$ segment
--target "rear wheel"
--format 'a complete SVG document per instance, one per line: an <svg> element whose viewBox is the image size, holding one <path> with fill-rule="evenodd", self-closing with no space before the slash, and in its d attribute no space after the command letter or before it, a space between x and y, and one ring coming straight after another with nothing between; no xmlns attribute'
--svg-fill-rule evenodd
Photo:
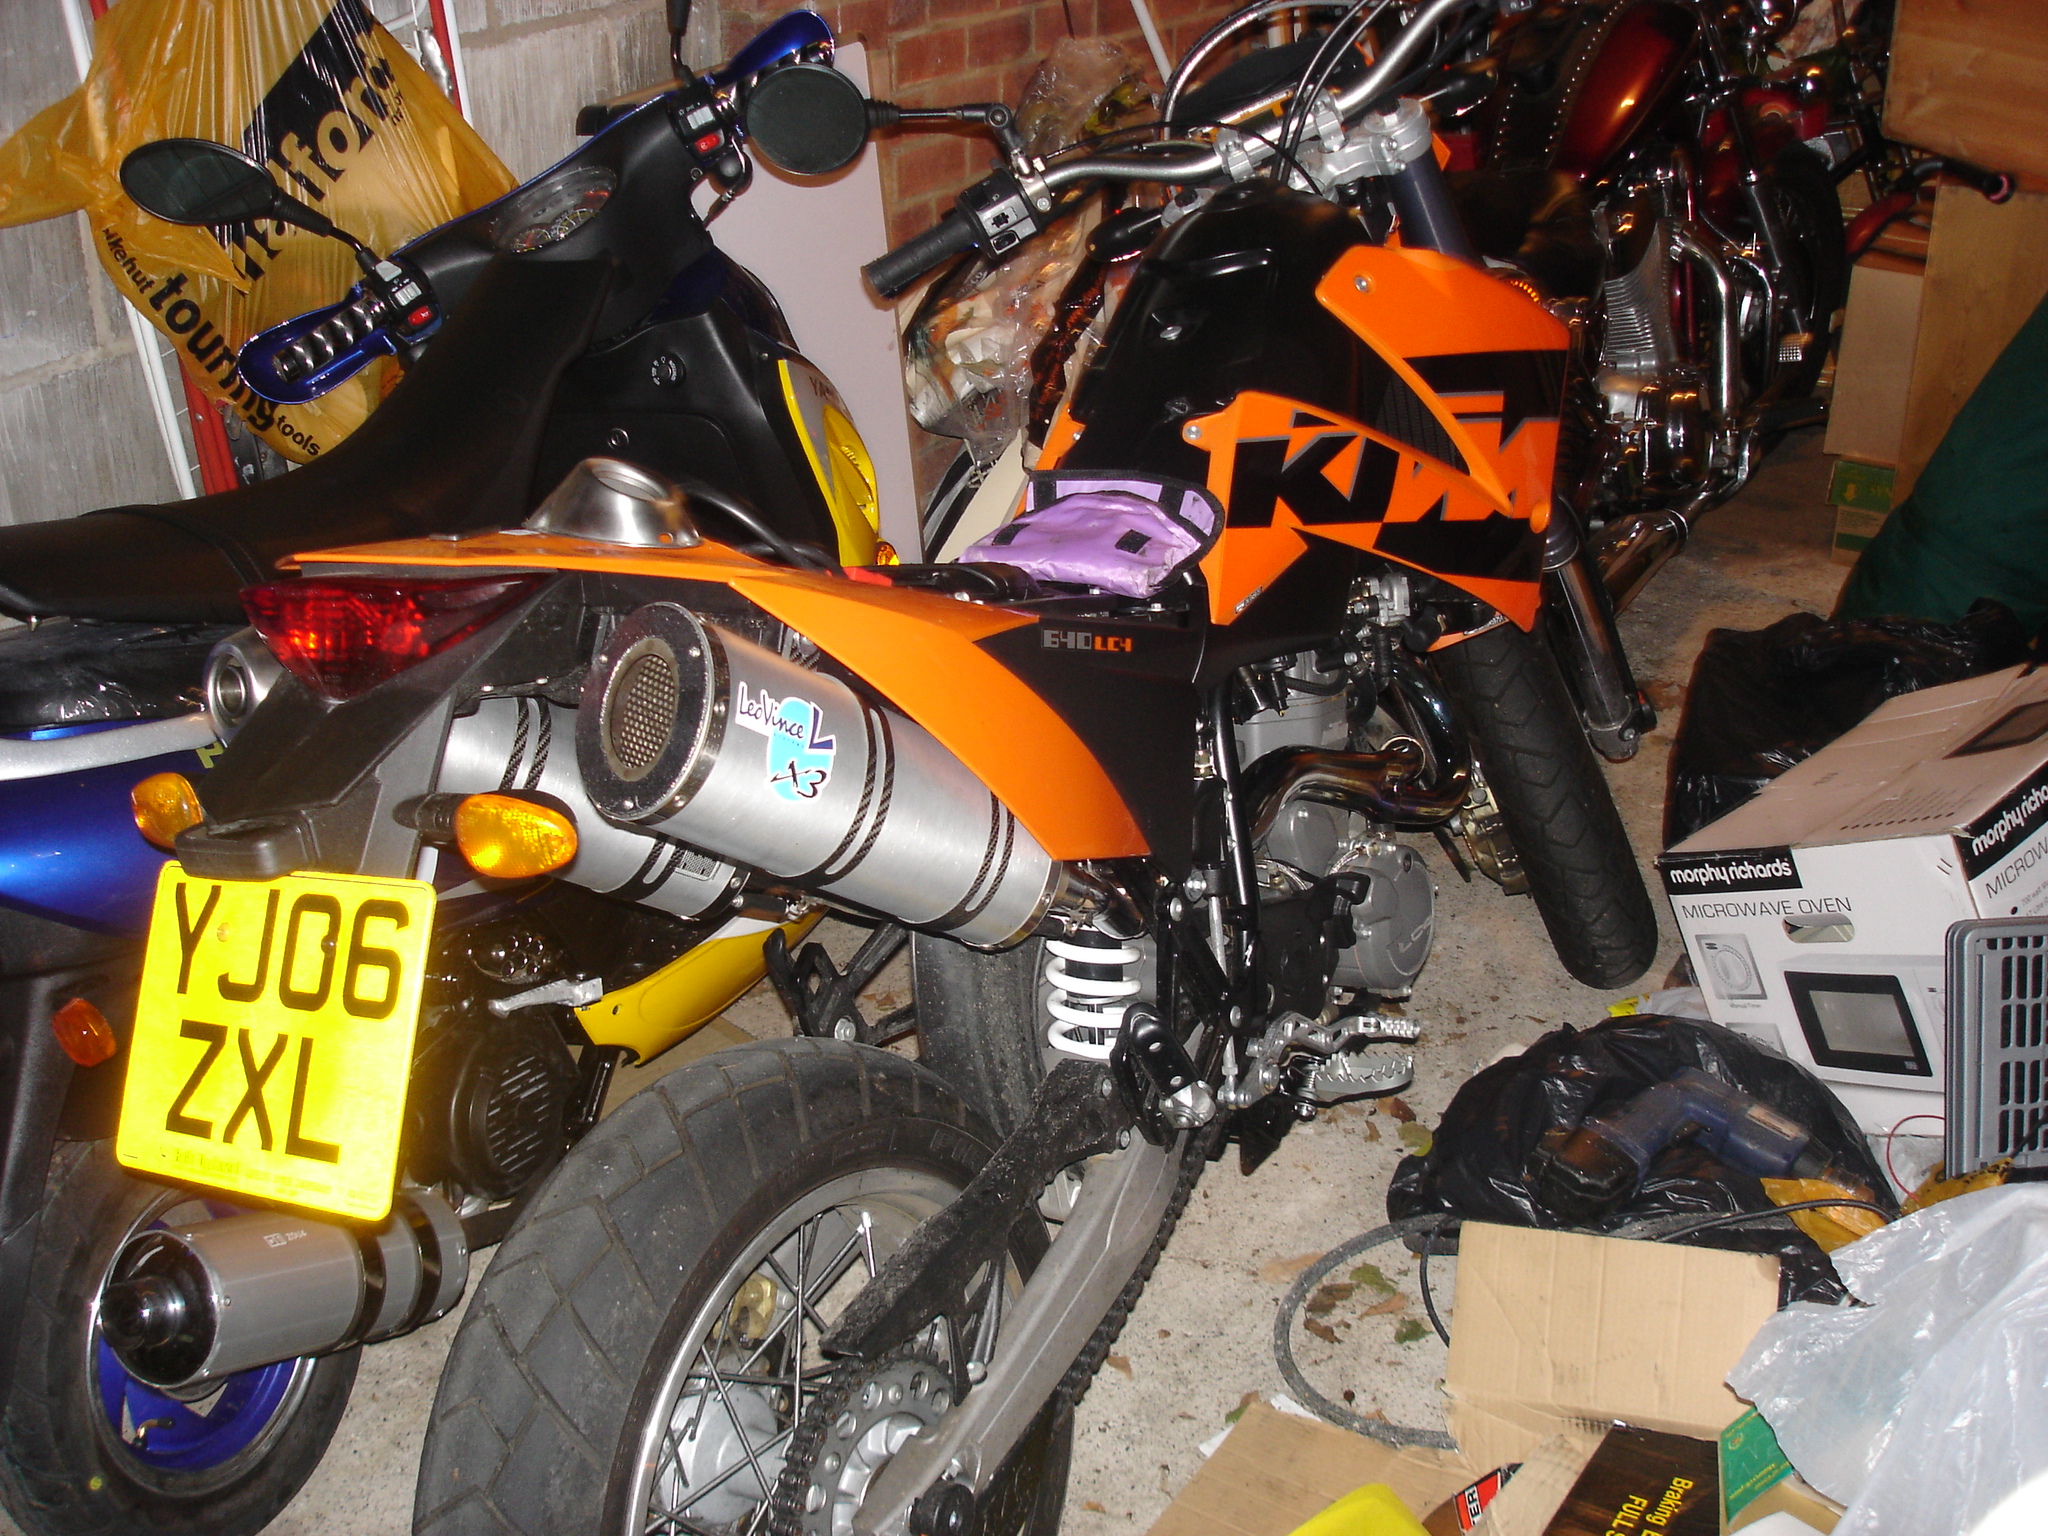
<svg viewBox="0 0 2048 1536"><path fill-rule="evenodd" d="M428 1431L414 1522L418 1533L752 1533L765 1530L796 1426L806 1421L820 1392L846 1389L847 1378L817 1351L822 1328L923 1221L962 1190L996 1144L984 1118L933 1074L888 1052L807 1038L739 1048L669 1075L609 1116L565 1161L495 1258L455 1339ZM945 1408L936 1396L945 1374L908 1357L876 1365L878 1392L894 1391L844 1462L836 1501L848 1512L902 1434ZM1063 1423L1006 1532L1047 1532L1055 1525L1065 1480ZM1026 1271L1044 1247L1041 1229L1012 1249L1014 1271Z"/></svg>
<svg viewBox="0 0 2048 1536"><path fill-rule="evenodd" d="M1644 973L1656 954L1657 932L1655 912L1604 774L1578 722L1576 709L1554 659L1541 639L1504 622L1432 656L1439 676L1473 740L1474 749L1521 860L1527 883L1560 959L1573 978L1598 989L1622 986Z"/></svg>
<svg viewBox="0 0 2048 1536"><path fill-rule="evenodd" d="M29 1288L22 1311L20 1355L0 1431L0 1499L29 1536L124 1536L131 1531L246 1536L268 1525L314 1471L346 1407L357 1368L358 1351L286 1361L236 1374L203 1394L159 1392L129 1374L98 1332L96 1298L117 1254L131 1236L148 1228L231 1214L188 1192L130 1177L114 1161L109 1142L60 1144L52 1163Z"/></svg>

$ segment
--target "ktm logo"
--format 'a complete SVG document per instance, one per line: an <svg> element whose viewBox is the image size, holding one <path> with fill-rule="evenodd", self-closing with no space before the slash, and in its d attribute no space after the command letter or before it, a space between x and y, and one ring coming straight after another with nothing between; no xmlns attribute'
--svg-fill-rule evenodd
<svg viewBox="0 0 2048 1536"><path fill-rule="evenodd" d="M1286 437L1241 438L1235 446L1227 519L1228 527L1271 527L1276 503L1283 501L1299 522L1308 526L1382 521L1390 500L1402 454L1393 448L1328 419L1297 410Z"/></svg>

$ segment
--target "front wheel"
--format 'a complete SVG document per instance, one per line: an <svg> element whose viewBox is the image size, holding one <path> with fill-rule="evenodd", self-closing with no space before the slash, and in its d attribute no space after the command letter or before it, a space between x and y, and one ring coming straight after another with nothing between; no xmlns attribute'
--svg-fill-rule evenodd
<svg viewBox="0 0 2048 1536"><path fill-rule="evenodd" d="M237 1373L207 1393L165 1395L130 1375L98 1333L95 1302L115 1258L130 1237L148 1228L229 1214L188 1192L134 1178L115 1164L109 1142L60 1144L52 1163L27 1297L16 1374L0 1425L0 1501L29 1536L122 1536L138 1530L181 1536L250 1536L270 1523L313 1473L345 1409L357 1369L358 1351L282 1362Z"/></svg>
<svg viewBox="0 0 2048 1536"><path fill-rule="evenodd" d="M1576 980L1596 988L1620 987L1645 973L1656 954L1657 928L1654 908L1604 774L1580 726L1575 707L1552 654L1540 638L1503 623L1433 655L1432 660L1456 711L1471 735L1476 754L1518 853L1534 899L1562 964Z"/></svg>
<svg viewBox="0 0 2048 1536"><path fill-rule="evenodd" d="M961 1191L997 1144L984 1119L937 1076L899 1056L837 1041L801 1039L737 1048L663 1078L609 1116L558 1169L492 1263L452 1346L427 1433L414 1525L425 1535L686 1532L747 1536L766 1530L796 1429L812 1426L820 1392L845 1391L847 1379L817 1348L821 1331L920 1223ZM943 1413L946 1373L915 1354L879 1364L868 1396L832 1422L873 1410L832 1468L831 1495L798 1516L806 1530L849 1523L867 1482L905 1435ZM1033 1498L1020 1501L1009 1531L1049 1532L1057 1525L1071 1420L1060 1420L1041 1449ZM1042 1228L1011 1252L1019 1274L1043 1251Z"/></svg>

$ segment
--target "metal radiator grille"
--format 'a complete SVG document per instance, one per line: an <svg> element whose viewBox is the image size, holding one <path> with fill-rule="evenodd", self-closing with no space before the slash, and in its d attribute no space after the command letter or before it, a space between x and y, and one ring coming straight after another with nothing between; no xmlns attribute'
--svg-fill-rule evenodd
<svg viewBox="0 0 2048 1536"><path fill-rule="evenodd" d="M1951 1176L1967 1173L2008 1155L2020 1168L2048 1166L2048 996L2048 916L1959 922L1949 929L1946 978L1947 1076L1946 1163Z"/></svg>

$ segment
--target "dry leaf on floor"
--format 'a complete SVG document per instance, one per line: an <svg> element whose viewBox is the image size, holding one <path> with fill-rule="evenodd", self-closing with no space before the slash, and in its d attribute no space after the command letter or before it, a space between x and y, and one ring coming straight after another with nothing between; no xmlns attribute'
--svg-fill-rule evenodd
<svg viewBox="0 0 2048 1536"><path fill-rule="evenodd" d="M1348 1279L1384 1295L1392 1295L1398 1287L1375 1264L1363 1263L1349 1271Z"/></svg>
<svg viewBox="0 0 2048 1536"><path fill-rule="evenodd" d="M1307 1301L1305 1310L1312 1316L1321 1316L1327 1314L1340 1302L1347 1300L1354 1294L1357 1288L1356 1284L1341 1282L1329 1282L1317 1288Z"/></svg>
<svg viewBox="0 0 2048 1536"><path fill-rule="evenodd" d="M1406 1318L1394 1330L1394 1343L1405 1344L1415 1342L1429 1335L1431 1331L1426 1324L1415 1318Z"/></svg>
<svg viewBox="0 0 2048 1536"><path fill-rule="evenodd" d="M1377 1142L1382 1139L1380 1130L1374 1120L1368 1118L1363 1122L1365 1134L1365 1139L1369 1142Z"/></svg>
<svg viewBox="0 0 2048 1536"><path fill-rule="evenodd" d="M1378 1315L1394 1313L1405 1310L1410 1303L1410 1298L1404 1294L1395 1294L1376 1304L1365 1308L1363 1315Z"/></svg>
<svg viewBox="0 0 2048 1536"><path fill-rule="evenodd" d="M1235 1424L1252 1404L1261 1400L1261 1395L1256 1391L1247 1391L1241 1397L1237 1405L1225 1415L1225 1424Z"/></svg>
<svg viewBox="0 0 2048 1536"><path fill-rule="evenodd" d="M1271 1259L1261 1266L1257 1272L1261 1279L1274 1283L1281 1283L1292 1280L1319 1260L1323 1255L1318 1251Z"/></svg>
<svg viewBox="0 0 2048 1536"><path fill-rule="evenodd" d="M1112 1353L1106 1356L1104 1363L1129 1378L1133 1375L1131 1364L1127 1357L1120 1354Z"/></svg>
<svg viewBox="0 0 2048 1536"><path fill-rule="evenodd" d="M1304 1327L1311 1334L1328 1343L1334 1344L1339 1342L1339 1335L1331 1326L1311 1318L1304 1321Z"/></svg>
<svg viewBox="0 0 2048 1536"><path fill-rule="evenodd" d="M1107 1513L1105 1506L1093 1500L1084 1500L1082 1506L1085 1511L1100 1513Z"/></svg>
<svg viewBox="0 0 2048 1536"><path fill-rule="evenodd" d="M1433 1132L1427 1127L1417 1123L1410 1123L1399 1126L1398 1138L1402 1144L1413 1156L1426 1156L1433 1146Z"/></svg>
<svg viewBox="0 0 2048 1536"><path fill-rule="evenodd" d="M1402 1099L1397 1096L1391 1096L1378 1099L1377 1106L1380 1112L1387 1114L1403 1124L1412 1123L1416 1117L1412 1108Z"/></svg>

